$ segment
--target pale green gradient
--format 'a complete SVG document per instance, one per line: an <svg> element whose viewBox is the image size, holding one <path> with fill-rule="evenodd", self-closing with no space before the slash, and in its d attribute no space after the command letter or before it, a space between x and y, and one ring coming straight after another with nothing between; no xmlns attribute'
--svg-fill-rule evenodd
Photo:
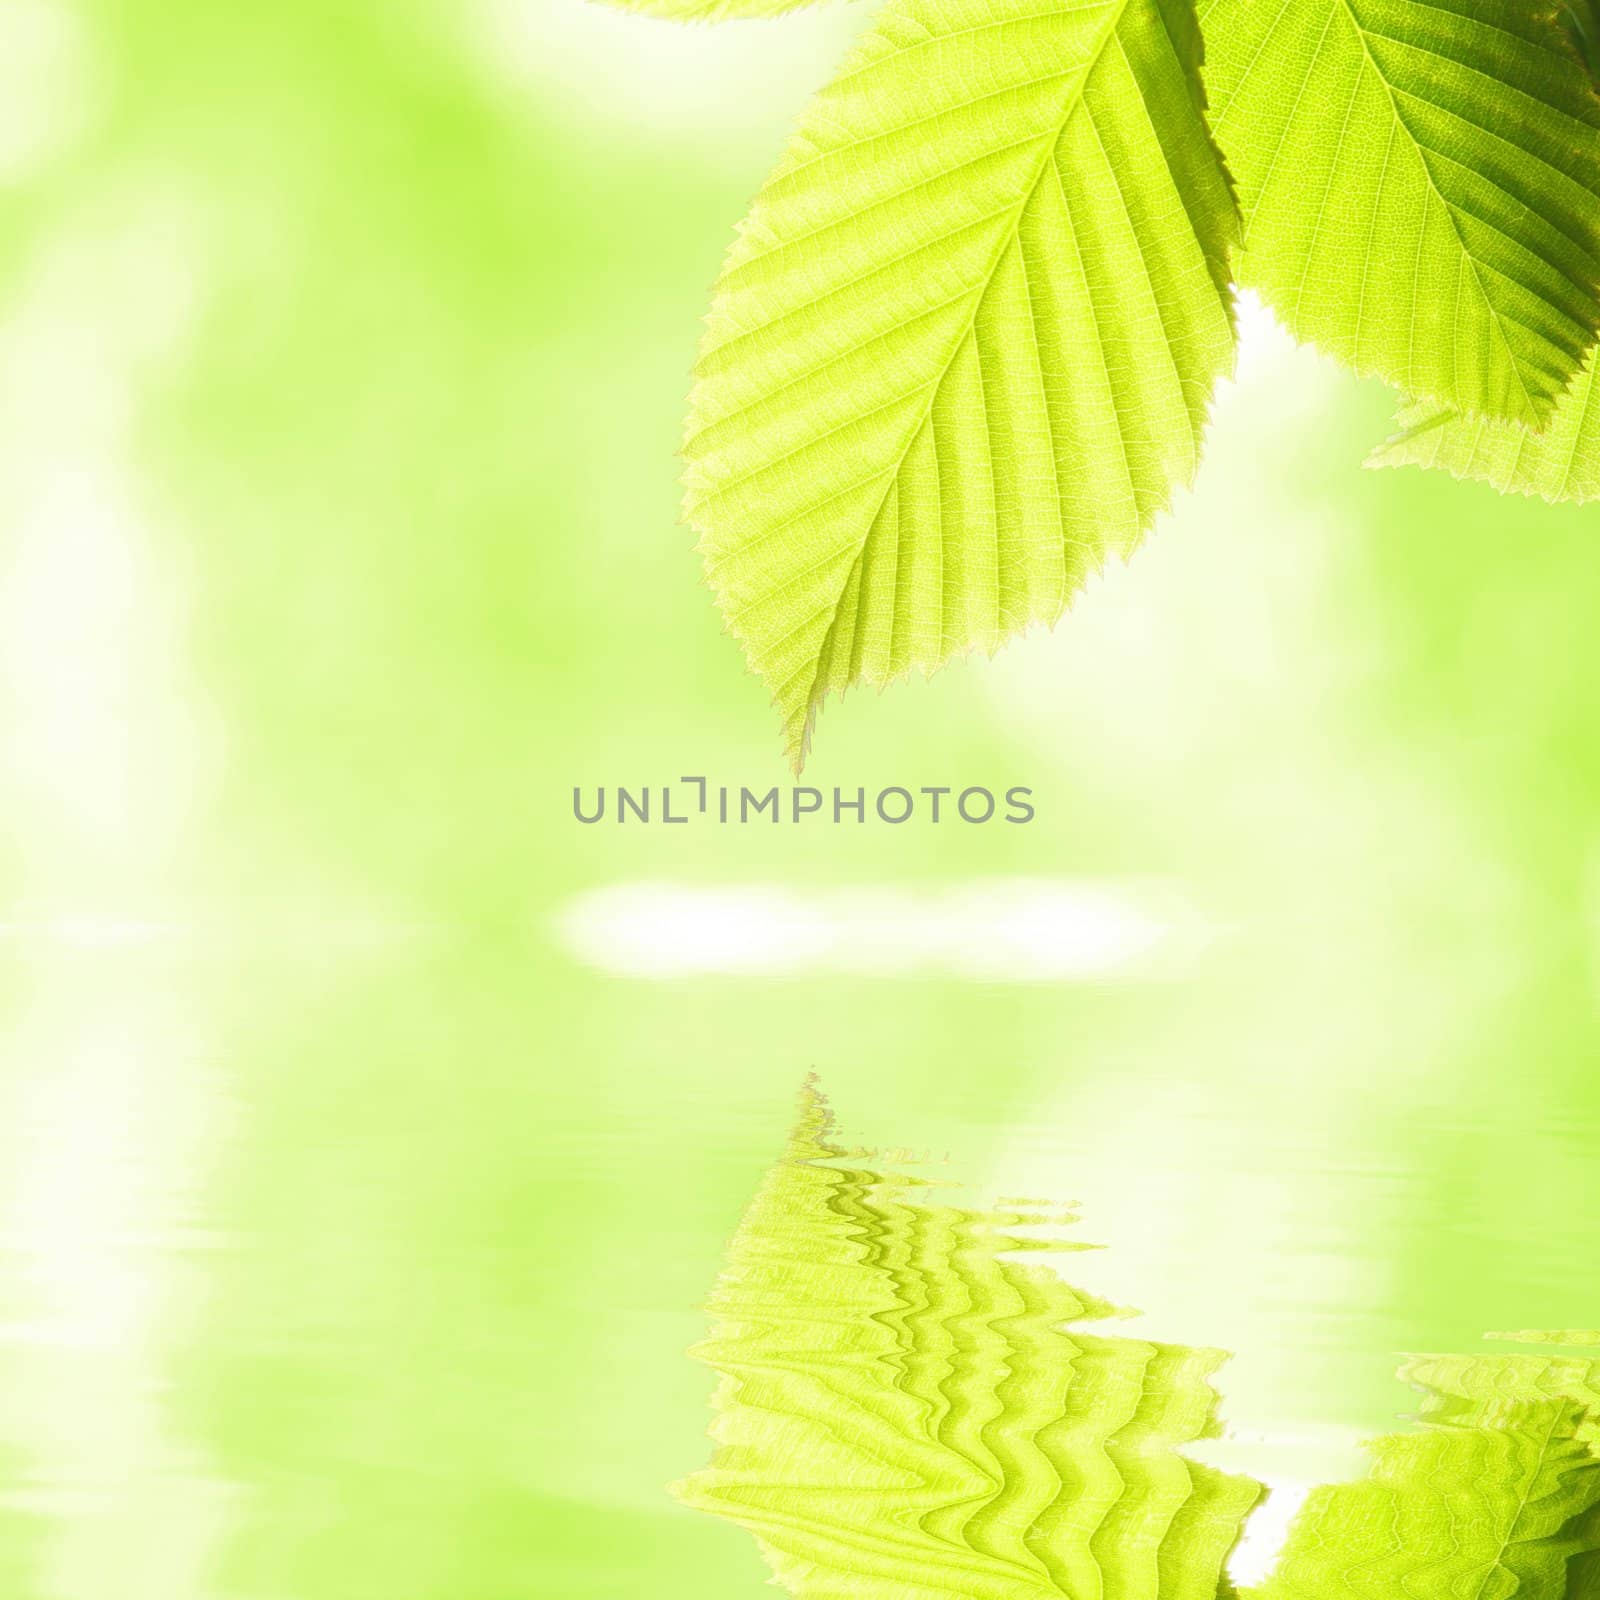
<svg viewBox="0 0 1600 1600"><path fill-rule="evenodd" d="M0 1589L16 1600L497 1600L532 1595L734 1599L764 1577L744 1536L672 1505L663 1486L704 1460L708 1380L684 1355L740 1208L779 1149L803 1071L818 1066L852 1131L951 1151L977 1177L1083 1200L1090 1284L1150 1310L1150 1335L1237 1345L1224 1413L1277 1453L1311 1437L1309 1473L1402 1407L1391 1351L1467 1345L1484 1327L1592 1325L1596 1163L1596 520L1437 478L1358 471L1387 401L1255 329L1197 494L1060 624L996 659L830 709L808 778L818 784L1031 783L1040 803L1032 828L579 829L569 815L574 782L784 781L775 721L718 622L677 515L674 455L699 317L733 223L862 13L848 6L722 32L677 30L562 0L459 6L218 7L110 0L40 21L0 129L6 227L0 447L1 1298ZM1169 884L1212 934L1181 970L1086 985L813 975L635 981L578 962L560 930L576 896L614 884L942 887L1013 876Z"/></svg>

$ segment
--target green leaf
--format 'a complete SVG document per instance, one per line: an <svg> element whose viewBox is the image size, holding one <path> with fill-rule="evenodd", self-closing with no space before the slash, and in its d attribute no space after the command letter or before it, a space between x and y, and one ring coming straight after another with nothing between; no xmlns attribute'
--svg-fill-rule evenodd
<svg viewBox="0 0 1600 1600"><path fill-rule="evenodd" d="M1368 1480L1316 1490L1296 1519L1272 1577L1252 1593L1255 1600L1458 1600L1563 1600L1577 1565L1600 1545L1600 1465L1583 1435L1591 1432L1582 1401L1542 1393L1539 1381L1524 1372L1502 1387L1505 1363L1454 1366L1447 1357L1429 1376L1488 1379L1488 1387L1436 1395L1424 1409L1425 1430L1382 1438L1370 1447L1375 1461Z"/></svg>
<svg viewBox="0 0 1600 1600"><path fill-rule="evenodd" d="M1577 1408L1583 1419L1577 1435L1592 1440L1600 1423L1600 1363L1591 1358L1560 1355L1482 1354L1417 1355L1409 1358L1400 1369L1400 1377L1418 1389L1422 1396L1419 1418L1459 1426L1499 1425L1519 1408L1536 1402L1565 1401ZM1495 1334L1493 1338L1549 1341L1548 1334Z"/></svg>
<svg viewBox="0 0 1600 1600"><path fill-rule="evenodd" d="M1246 226L1240 281L1261 291L1295 334L1412 394L1462 412L1540 426L1578 369L1600 326L1600 99L1555 19L1529 0L1201 0L1214 130L1237 181Z"/></svg>
<svg viewBox="0 0 1600 1600"><path fill-rule="evenodd" d="M1459 478L1485 481L1501 491L1579 503L1600 499L1600 385L1596 381L1593 353L1569 392L1561 398L1550 424L1538 435L1511 424L1467 420L1426 402L1409 402L1398 415L1396 435L1372 452L1367 464L1377 467L1415 466L1444 469Z"/></svg>
<svg viewBox="0 0 1600 1600"><path fill-rule="evenodd" d="M687 426L686 504L720 608L780 711L788 756L799 770L820 701L856 681L883 684L1054 619L1109 552L1127 553L1196 468L1213 385L1234 354L1228 259L1237 221L1228 182L1205 125L1198 82L1199 34L1187 0L890 0L835 82L818 97L743 226L715 295Z"/></svg>
<svg viewBox="0 0 1600 1600"><path fill-rule="evenodd" d="M1216 1600L1226 1560L1261 1487L1184 1458L1180 1446L1216 1433L1213 1374L1221 1353L1099 1335L1064 1326L1112 1314L1035 1260L1071 1247L1037 1237L1063 1220L1041 1202L1012 1201L998 1213L943 1204L929 1180L870 1169L835 1142L826 1104L810 1086L787 1155L768 1173L733 1240L712 1304L717 1324L698 1354L720 1373L713 1463L675 1489L682 1499L754 1533L782 1588L813 1600L1082 1600Z"/></svg>
<svg viewBox="0 0 1600 1600"><path fill-rule="evenodd" d="M1500 490L1560 501L1582 502L1600 498L1600 393L1594 387L1596 352L1591 350L1580 374L1557 401L1550 420L1536 436L1519 425L1475 420L1430 401L1411 401L1399 412L1396 434L1370 454L1367 465L1377 467L1417 466L1444 469L1459 478L1485 481ZM1600 57L1600 0L1571 0L1561 11L1561 23L1593 72Z"/></svg>
<svg viewBox="0 0 1600 1600"><path fill-rule="evenodd" d="M1561 20L1576 44L1592 76L1600 73L1600 0L1570 0L1562 7Z"/></svg>
<svg viewBox="0 0 1600 1600"><path fill-rule="evenodd" d="M654 17L677 21L703 21L714 22L752 18L768 18L788 13L819 2L817 0L600 0L607 5Z"/></svg>

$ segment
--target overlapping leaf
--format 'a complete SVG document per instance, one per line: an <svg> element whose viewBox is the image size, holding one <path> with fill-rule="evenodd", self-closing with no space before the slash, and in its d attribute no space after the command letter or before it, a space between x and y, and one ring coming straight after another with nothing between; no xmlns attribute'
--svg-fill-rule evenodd
<svg viewBox="0 0 1600 1600"><path fill-rule="evenodd" d="M1488 1600L1558 1600L1565 1593L1569 1564L1595 1545L1583 1519L1600 1498L1600 1464L1574 1435L1580 1413L1566 1402L1527 1404L1502 1428L1439 1429L1377 1441L1372 1476L1363 1483L1318 1490L1298 1519L1274 1576L1256 1592L1262 1600L1390 1600L1398 1594L1417 1600L1452 1600L1465 1594Z"/></svg>
<svg viewBox="0 0 1600 1600"><path fill-rule="evenodd" d="M885 683L1054 617L1109 552L1127 552L1196 466L1213 382L1233 360L1228 256L1237 223L1230 189L1204 122L1198 84L1199 36L1188 0L889 0L839 78L816 101L742 229L714 298L686 438L686 503L720 607L779 708L789 757L799 767L819 702L853 682Z"/></svg>
<svg viewBox="0 0 1600 1600"><path fill-rule="evenodd" d="M1414 1360L1402 1374L1425 1388L1421 1431L1379 1439L1371 1447L1374 1463L1367 1480L1316 1490L1297 1518L1271 1577L1252 1593L1254 1600L1441 1600L1564 1600L1577 1580L1589 1584L1600 1539L1600 1463L1593 1451L1594 1372L1590 1362L1543 1361L1532 1357L1439 1357Z"/></svg>
<svg viewBox="0 0 1600 1600"><path fill-rule="evenodd" d="M1296 334L1442 408L1541 427L1580 366L1600 324L1600 107L1588 75L1552 15L1529 0L1201 0L1214 128L1237 182L1247 230L1240 280L1261 290Z"/></svg>
<svg viewBox="0 0 1600 1600"><path fill-rule="evenodd" d="M1468 420L1428 402L1411 402L1399 414L1396 434L1370 454L1368 464L1382 468L1409 465L1446 470L1457 477L1487 482L1500 491L1539 496L1551 501L1585 502L1600 499L1600 384L1596 383L1594 354L1558 406L1550 424L1539 434L1510 424Z"/></svg>
<svg viewBox="0 0 1600 1600"><path fill-rule="evenodd" d="M1600 497L1600 392L1595 385L1596 352L1591 350L1575 382L1559 397L1550 420L1537 435L1518 425L1471 419L1427 401L1407 403L1397 419L1396 433L1369 456L1368 465L1380 467L1411 465L1444 469L1459 478L1483 481L1506 493L1536 495L1551 501L1586 502ZM1561 23L1592 74L1600 64L1600 8L1595 0L1573 0L1561 10Z"/></svg>
<svg viewBox="0 0 1600 1600"><path fill-rule="evenodd" d="M1562 19L1592 75L1600 74L1600 0L1569 0L1562 8Z"/></svg>
<svg viewBox="0 0 1600 1600"><path fill-rule="evenodd" d="M1402 1367L1399 1375L1422 1394L1421 1420L1459 1426L1496 1426L1525 1407L1554 1401L1567 1402L1581 1414L1578 1436L1593 1440L1600 1436L1600 1363L1591 1358L1562 1355L1502 1354L1413 1355ZM1529 1342L1551 1343L1548 1338L1518 1334Z"/></svg>
<svg viewBox="0 0 1600 1600"><path fill-rule="evenodd" d="M1259 1485L1185 1459L1178 1447L1215 1431L1214 1352L1065 1330L1107 1310L1024 1256L1041 1245L1028 1226L1051 1220L1051 1211L1022 1203L996 1214L938 1203L929 1184L865 1169L834 1144L825 1103L810 1089L788 1154L768 1175L732 1243L713 1303L717 1327L699 1354L720 1372L713 1463L678 1488L683 1499L751 1530L784 1589L813 1600L1082 1600L1212 1600Z"/></svg>
<svg viewBox="0 0 1600 1600"><path fill-rule="evenodd" d="M1420 1431L1377 1441L1374 1470L1367 1481L1317 1490L1295 1523L1272 1577L1250 1600L1356 1600L1403 1594L1410 1600L1510 1600L1594 1600L1600 1593L1600 1458L1600 1362L1566 1354L1415 1355L1402 1366L1400 1376L1418 1391ZM1494 1336L1534 1343L1595 1341L1575 1332Z"/></svg>

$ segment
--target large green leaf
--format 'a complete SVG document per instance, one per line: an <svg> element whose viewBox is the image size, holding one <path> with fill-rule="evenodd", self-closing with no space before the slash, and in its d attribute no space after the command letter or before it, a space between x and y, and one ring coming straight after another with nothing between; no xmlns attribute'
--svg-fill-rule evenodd
<svg viewBox="0 0 1600 1600"><path fill-rule="evenodd" d="M1126 553L1197 465L1213 382L1233 360L1229 253L1237 224L1230 189L1203 119L1197 73L1201 43L1186 0L889 0L838 79L819 96L741 230L715 295L687 427L686 503L720 607L780 710L788 755L799 767L819 702L856 680L881 684L1054 618L1109 552Z"/></svg>
<svg viewBox="0 0 1600 1600"><path fill-rule="evenodd" d="M1600 499L1600 385L1596 384L1595 359L1592 353L1589 362L1557 407L1552 422L1538 435L1512 424L1468 420L1428 402L1410 402L1399 414L1396 434L1370 454L1367 464L1380 467L1413 466L1441 468L1460 478L1484 481L1501 491L1540 496L1548 500L1582 502Z"/></svg>
<svg viewBox="0 0 1600 1600"><path fill-rule="evenodd" d="M1216 1600L1227 1557L1261 1488L1185 1458L1181 1446L1216 1432L1211 1376L1221 1353L1068 1329L1110 1309L1068 1286L1049 1266L1036 1265L1040 1225L1059 1221L1048 1207L1019 1201L998 1214L946 1204L927 1180L870 1168L835 1142L825 1102L810 1088L789 1151L765 1179L733 1241L712 1303L717 1325L698 1353L720 1373L713 1462L677 1488L686 1501L753 1532L783 1588L813 1600Z"/></svg>
<svg viewBox="0 0 1600 1600"><path fill-rule="evenodd" d="M1237 182L1246 225L1240 281L1260 289L1294 333L1415 395L1467 413L1540 426L1579 367L1600 325L1600 101L1552 12L1530 0L1201 0L1214 128Z"/></svg>

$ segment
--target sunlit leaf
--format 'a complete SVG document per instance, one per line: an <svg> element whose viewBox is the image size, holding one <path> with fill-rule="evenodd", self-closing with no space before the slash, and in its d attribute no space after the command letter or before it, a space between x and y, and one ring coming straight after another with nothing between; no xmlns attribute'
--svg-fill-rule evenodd
<svg viewBox="0 0 1600 1600"><path fill-rule="evenodd" d="M1553 14L1527 0L1200 0L1214 129L1237 181L1246 230L1240 281L1261 291L1293 331L1351 364L1445 408L1539 427L1579 368L1600 323L1600 99Z"/></svg>
<svg viewBox="0 0 1600 1600"><path fill-rule="evenodd" d="M1427 402L1411 402L1398 414L1396 435L1373 451L1367 463L1380 468L1409 465L1444 469L1459 478L1480 480L1500 490L1558 501L1584 502L1600 499L1600 387L1596 381L1593 354L1569 392L1563 396L1549 425L1538 434L1511 424L1467 420Z"/></svg>
<svg viewBox="0 0 1600 1600"><path fill-rule="evenodd" d="M1574 1575L1589 1576L1588 1560L1600 1543L1600 1466L1587 1440L1593 1433L1584 1399L1567 1397L1555 1379L1547 1390L1537 1373L1505 1360L1472 1362L1445 1358L1412 1366L1408 1376L1445 1385L1422 1409L1423 1429L1376 1440L1368 1479L1316 1490L1300 1511L1270 1579L1252 1593L1252 1600L1456 1600L1562 1600Z"/></svg>
<svg viewBox="0 0 1600 1600"><path fill-rule="evenodd" d="M838 79L819 96L742 229L715 295L687 427L686 503L720 607L780 711L788 755L798 768L821 700L855 682L885 683L1053 619L1109 553L1127 553L1196 467L1213 384L1233 359L1228 257L1237 222L1230 189L1204 121L1197 76L1201 43L1187 0L889 0Z"/></svg>

